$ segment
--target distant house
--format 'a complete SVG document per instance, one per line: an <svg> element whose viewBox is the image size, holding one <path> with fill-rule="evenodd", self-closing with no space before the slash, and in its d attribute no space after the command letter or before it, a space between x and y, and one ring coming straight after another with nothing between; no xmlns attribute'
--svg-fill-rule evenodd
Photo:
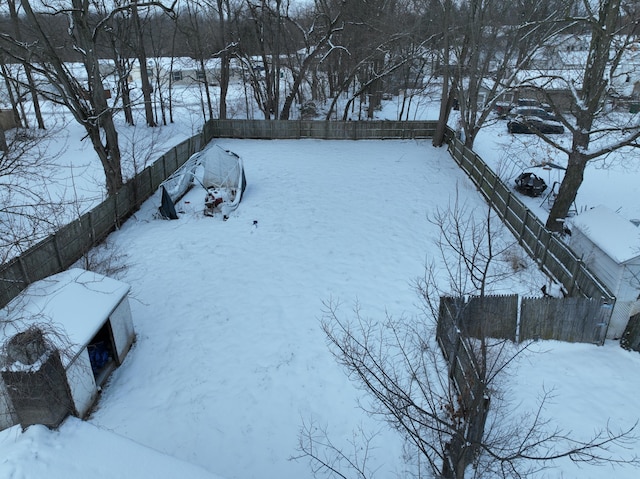
<svg viewBox="0 0 640 479"><path fill-rule="evenodd" d="M129 285L96 273L78 269L71 269L32 284L0 311L1 374L0 379L0 430L16 424L27 425L40 423L55 428L67 415L72 414L82 418L88 414L97 398L99 389L113 369L122 363L134 340L134 331L128 299Z"/></svg>
<svg viewBox="0 0 640 479"><path fill-rule="evenodd" d="M572 90L581 91L584 72L588 59L590 44L590 36L572 34L557 36L534 56L528 68L518 73L518 84L543 90L550 97L550 102L558 106L560 111L566 109L571 101ZM640 42L636 41L627 45L617 64L614 72L604 72L609 76L608 101L613 106L622 106L625 110L630 102L636 103L640 98Z"/></svg>
<svg viewBox="0 0 640 479"><path fill-rule="evenodd" d="M531 61L530 68L535 70L562 69L576 69L583 68L587 57L590 45L590 36L579 34L567 34L553 36L547 44L542 47L533 57Z"/></svg>
<svg viewBox="0 0 640 479"><path fill-rule="evenodd" d="M188 57L154 57L148 59L147 72L153 83L167 84L170 82L175 86L191 86L201 84L206 81L208 84L213 86L218 84L220 80L221 70L221 60L218 58L211 58L204 60L204 69L200 62ZM132 66L130 74L130 81L138 85L140 81L140 68L139 64L136 60ZM236 62L232 61L230 68L230 73L231 77L240 76L240 69Z"/></svg>
<svg viewBox="0 0 640 479"><path fill-rule="evenodd" d="M621 337L630 317L640 311L640 227L604 206L598 206L568 220L571 233L569 245L582 259L594 274L609 288L617 299L613 310L607 335L608 339L616 339Z"/></svg>

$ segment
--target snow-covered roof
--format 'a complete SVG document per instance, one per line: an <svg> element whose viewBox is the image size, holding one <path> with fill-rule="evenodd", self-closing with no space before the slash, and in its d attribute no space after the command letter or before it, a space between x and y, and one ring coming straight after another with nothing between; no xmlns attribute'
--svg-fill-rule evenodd
<svg viewBox="0 0 640 479"><path fill-rule="evenodd" d="M535 87L544 88L548 90L568 90L568 83L577 83L577 87L581 87L584 71L577 69L564 69L560 70L548 69L530 69L521 71L517 73L518 83L523 84L528 84Z"/></svg>
<svg viewBox="0 0 640 479"><path fill-rule="evenodd" d="M640 256L640 228L607 207L600 205L584 212L569 220L570 225L574 228L579 230L604 252L619 264L626 263Z"/></svg>
<svg viewBox="0 0 640 479"><path fill-rule="evenodd" d="M60 332L69 343L65 345L71 348L71 357L75 356L96 334L109 316L131 289L129 285L97 273L77 268L73 268L33 283L0 311L0 323L4 323L0 331L0 338L4 339L9 338L35 324L50 325Z"/></svg>

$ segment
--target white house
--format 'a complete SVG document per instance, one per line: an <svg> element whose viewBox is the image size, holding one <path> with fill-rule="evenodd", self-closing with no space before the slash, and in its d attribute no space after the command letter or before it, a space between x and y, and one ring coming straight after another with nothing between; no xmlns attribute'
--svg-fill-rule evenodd
<svg viewBox="0 0 640 479"><path fill-rule="evenodd" d="M193 59L188 57L152 57L148 59L147 68L147 72L153 84L167 84L170 79L174 86L191 86L201 84L206 80L211 85L217 85L219 81L221 73L221 60L218 58L209 58L204 61L204 70L199 61ZM130 75L130 80L135 84L139 84L140 80L140 66L136 59L132 64ZM240 71L241 69L236 60L232 60L230 67L230 72L231 78L240 77ZM109 70L108 66L104 66L104 73L114 70Z"/></svg>
<svg viewBox="0 0 640 479"><path fill-rule="evenodd" d="M75 268L49 277L32 284L0 311L1 376L0 381L0 430L19 423L24 426L37 423L55 427L69 414L84 418L96 401L100 387L113 369L121 364L134 341L134 331L128 299L129 285L96 273Z"/></svg>
<svg viewBox="0 0 640 479"><path fill-rule="evenodd" d="M569 245L582 259L590 269L611 291L617 297L607 334L607 339L616 339L621 337L630 317L640 311L640 228L607 207L598 206L568 220L571 233Z"/></svg>

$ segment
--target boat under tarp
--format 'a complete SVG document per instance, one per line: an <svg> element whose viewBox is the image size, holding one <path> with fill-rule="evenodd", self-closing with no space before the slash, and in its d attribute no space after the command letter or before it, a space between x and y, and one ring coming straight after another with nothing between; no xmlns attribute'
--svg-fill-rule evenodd
<svg viewBox="0 0 640 479"><path fill-rule="evenodd" d="M203 188L206 192L203 211L206 216L215 216L219 213L226 220L231 212L235 210L241 202L246 186L246 179L242 159L239 155L218 145L212 145L191 156L184 165L177 170L160 185L161 199L159 210L162 217L170 219L179 219L176 205L187 193L194 186Z"/></svg>

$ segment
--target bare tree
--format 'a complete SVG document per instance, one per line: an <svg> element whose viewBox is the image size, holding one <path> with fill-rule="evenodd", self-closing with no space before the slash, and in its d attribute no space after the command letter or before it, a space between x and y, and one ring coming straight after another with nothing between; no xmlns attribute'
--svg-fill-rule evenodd
<svg viewBox="0 0 640 479"><path fill-rule="evenodd" d="M238 14L239 5L233 5L230 0L201 0L208 13L211 17L211 21L206 22L211 31L213 43L213 47L208 54L219 60L219 72L217 79L219 87L219 109L218 114L220 119L227 119L227 97L230 83L231 73L231 60L238 44L239 39L234 37L234 33L232 27Z"/></svg>
<svg viewBox="0 0 640 479"><path fill-rule="evenodd" d="M452 24L453 12L453 4L452 0L443 0L440 5L437 5L441 11L440 16L445 25L442 31L442 62L443 64L441 97L438 122L432 142L434 146L439 147L443 145L445 140L445 133L450 114L456 94L455 87L451 87L457 83L456 79L451 80L451 72L449 66L451 62L451 57L452 29L446 27Z"/></svg>
<svg viewBox="0 0 640 479"><path fill-rule="evenodd" d="M640 27L636 16L635 21L622 22L623 11L632 12L636 2L621 0L601 0L592 3L585 0L582 4L582 15L571 19L574 23L584 28L585 34L590 37L590 43L581 78L555 77L556 81L566 82L568 90L571 94L571 105L569 114L563 115L562 120L571 133L572 138L571 147L566 147L545 136L546 141L568 156L567 169L545 225L551 231L562 231L565 218L574 202L588 164L593 161L625 148L631 149L640 147L640 121L637 116L629 117L606 108L607 101L615 91L615 79L621 75L626 75L624 58L631 52L630 47Z"/></svg>
<svg viewBox="0 0 640 479"><path fill-rule="evenodd" d="M49 85L39 92L50 100L65 105L73 115L76 121L83 126L89 139L101 162L105 174L107 194L115 194L123 184L118 136L113 119L114 109L108 102L99 61L98 38L107 26L109 18L131 8L132 4L117 6L108 13L106 18L95 18L92 0L70 0L70 4L65 8L62 2L41 5L41 10L34 12L28 0L20 0L25 19L35 40L30 42L21 42L7 33L0 33L0 48L4 50L6 56L18 62L29 64L33 73L42 76ZM83 75L73 68L62 55L64 51L47 32L48 19L64 17L68 20L67 39L81 60ZM162 2L153 0L146 2L134 2L137 8L156 6L166 9Z"/></svg>
<svg viewBox="0 0 640 479"><path fill-rule="evenodd" d="M430 219L439 228L440 234L436 242L438 254L445 261L427 266L425 277L416 284L423 302L425 318L386 318L381 321L363 317L357 306L352 320L341 318L338 302L327 301L322 324L334 356L358 386L368 393L371 402L362 406L368 413L385 421L404 438L415 477L423 477L427 474L444 479L462 479L466 477L509 478L524 478L531 468L542 469L561 457L593 464L638 463L637 457L625 457L619 448L634 440L635 423L620 432L606 426L586 440L573 438L570 433L552 427L543 417L544 404L549 394L544 393L538 409L527 415L517 416L507 409L508 399L502 380L508 367L526 348L504 340L489 338L482 333L484 324L491 319L482 307L484 295L492 289L491 285L503 278L502 256L512 244L494 229L498 223L490 212L481 215L456 203L448 209L437 211ZM374 476L361 458L334 445L327 436L307 423L301 429L298 459L307 458L317 476L366 478ZM435 337L442 338L442 328L454 334L458 358L456 362L446 363ZM476 294L481 306L477 317L466 318L459 294ZM469 319L480 334L469 335L465 325ZM454 373L454 364L462 363L461 374ZM370 448L370 437L361 446L360 450ZM445 295L454 296L449 302L440 300Z"/></svg>
<svg viewBox="0 0 640 479"><path fill-rule="evenodd" d="M56 153L48 147L48 135L54 133L41 130L15 128L4 132L5 148L0 148L0 264L19 254L51 232L58 226L57 220L65 205L56 198L49 196L47 186L50 181L50 176L55 170Z"/></svg>
<svg viewBox="0 0 640 479"><path fill-rule="evenodd" d="M83 126L102 164L105 175L107 193L114 194L122 185L121 161L116 128L113 122L113 112L107 101L96 49L96 37L100 31L90 24L90 0L71 0L70 8L62 9L51 6L40 13L34 12L28 0L20 0L25 17L37 38L34 43L23 43L6 34L0 34L0 44L3 44L8 55L21 62L29 64L34 72L44 77L49 83L51 90L47 92L41 91L51 99L68 107L77 122ZM86 76L84 80L60 57L60 51L46 32L46 17L50 15L67 15L69 20L69 36L76 50L82 56L82 63Z"/></svg>
<svg viewBox="0 0 640 479"><path fill-rule="evenodd" d="M148 126L153 127L157 126L154 115L151 94L152 96L152 89L147 62L147 55L145 46L144 31L140 16L139 9L141 6L137 0L131 0L130 8L131 20L135 41L135 51L140 70L141 87L143 95L146 122Z"/></svg>
<svg viewBox="0 0 640 479"><path fill-rule="evenodd" d="M213 118L213 103L205 66L205 62L209 57L211 48L208 42L209 32L208 23L204 17L204 9L199 1L187 3L179 18L181 20L178 25L185 38L190 51L189 55L198 65L198 74L188 79L199 87L201 99L202 116L204 121Z"/></svg>
<svg viewBox="0 0 640 479"><path fill-rule="evenodd" d="M423 40L415 36L409 20L412 14L411 10L405 8L403 2L387 2L383 1L365 2L358 1L340 4L342 26L340 34L333 34L332 41L335 47L322 60L327 73L330 94L333 98L326 116L328 120L336 109L341 95L346 95L347 103L342 114L342 119L346 120L350 113L354 113L356 104L359 99L358 118L364 117L371 119L380 105L388 80L391 76L413 60L410 53L419 51L419 48L403 48L412 44L420 45ZM366 104L366 115L363 110Z"/></svg>
<svg viewBox="0 0 640 479"><path fill-rule="evenodd" d="M243 20L251 24L252 29L244 32L248 36L242 38L238 51L238 58L244 63L254 98L263 114L265 119L277 118L280 103L281 83L281 55L285 54L291 46L292 38L285 39L285 33L284 22L288 14L289 0L271 2L267 0L246 0L246 18L236 20L239 22Z"/></svg>
<svg viewBox="0 0 640 479"><path fill-rule="evenodd" d="M492 0L471 0L457 4L444 0L442 17L451 24L451 29L446 29L443 33L443 87L438 129L433 141L434 145L439 146L443 143L445 127L454 104L458 105L465 146L472 147L478 132L489 119L493 106L503 93L513 88L516 84L518 72L526 67L547 39L566 28L566 24L560 21L565 18L569 7L565 3L554 0L523 0L515 3Z"/></svg>
<svg viewBox="0 0 640 479"><path fill-rule="evenodd" d="M45 128L44 120L42 114L37 90L30 65L24 61L23 66L27 84L30 93L38 128L43 129ZM22 33L15 0L7 0L10 16L12 20L14 31L14 36L17 42L22 42Z"/></svg>
<svg viewBox="0 0 640 479"><path fill-rule="evenodd" d="M127 11L122 11L120 15L108 16L108 12L112 9L114 3L107 0L94 0L94 8L106 18L106 22L104 48L113 61L113 74L116 79L113 105L120 103L126 123L133 126L135 122L133 111L132 91L130 83L131 75L135 61L130 22L126 21Z"/></svg>
<svg viewBox="0 0 640 479"><path fill-rule="evenodd" d="M343 29L342 10L332 12L327 3L321 0L316 0L314 9L312 13L313 17L310 24L307 28L300 22L290 18L291 23L296 27L304 43L304 53L301 61L298 66L290 62L289 67L293 76L293 82L284 102L279 119L289 119L291 106L296 96L300 94L301 85L307 78L307 73L318 60L330 54L333 47L331 44L334 34ZM297 60L297 54L292 58Z"/></svg>

